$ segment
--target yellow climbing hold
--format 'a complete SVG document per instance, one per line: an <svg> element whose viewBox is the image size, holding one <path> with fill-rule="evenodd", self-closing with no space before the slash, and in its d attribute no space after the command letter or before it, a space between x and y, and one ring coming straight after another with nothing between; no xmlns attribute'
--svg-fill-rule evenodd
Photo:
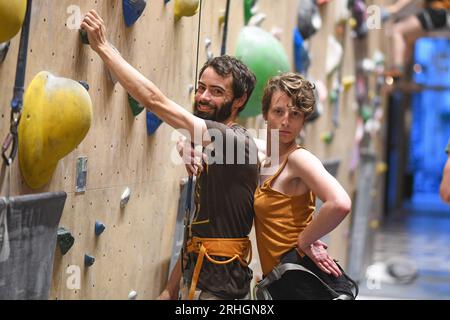
<svg viewBox="0 0 450 320"><path fill-rule="evenodd" d="M376 172L378 175L386 173L388 169L388 167L387 163L381 161L376 164Z"/></svg>
<svg viewBox="0 0 450 320"><path fill-rule="evenodd" d="M196 14L198 12L199 8L199 0L175 0L174 7L174 15L176 20L182 19L181 18L181 17L186 16L192 16Z"/></svg>
<svg viewBox="0 0 450 320"><path fill-rule="evenodd" d="M380 226L380 221L377 219L372 219L369 223L370 228L373 229L378 229Z"/></svg>
<svg viewBox="0 0 450 320"><path fill-rule="evenodd" d="M29 187L34 189L41 188L50 181L59 160L71 152L85 137L90 127L92 119L92 102L86 89L76 81L69 79L57 77L46 71L42 71L36 75L27 88L24 98L24 105L18 131L19 139L19 162L23 178Z"/></svg>
<svg viewBox="0 0 450 320"><path fill-rule="evenodd" d="M350 89L351 87L355 82L355 77L352 75L348 75L350 76L344 76L342 79L342 83L344 91L346 91Z"/></svg>
<svg viewBox="0 0 450 320"><path fill-rule="evenodd" d="M349 25L353 28L355 28L357 26L357 22L355 18L351 17L353 18L349 18L348 21Z"/></svg>
<svg viewBox="0 0 450 320"><path fill-rule="evenodd" d="M27 0L0 0L0 43L8 41L16 35L20 29L23 23L25 16L26 10Z"/></svg>
<svg viewBox="0 0 450 320"><path fill-rule="evenodd" d="M225 22L225 14L226 14L225 10L221 10L219 14L219 18L218 20L219 24L219 28L222 27L222 26Z"/></svg>

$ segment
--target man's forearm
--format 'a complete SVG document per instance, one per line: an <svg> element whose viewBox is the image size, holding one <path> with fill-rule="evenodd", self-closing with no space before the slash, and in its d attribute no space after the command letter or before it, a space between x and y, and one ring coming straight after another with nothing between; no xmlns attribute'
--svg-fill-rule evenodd
<svg viewBox="0 0 450 320"><path fill-rule="evenodd" d="M135 98L141 105L147 108L154 113L165 122L172 127L176 129L184 129L189 131L188 138L198 144L204 145L208 144L208 141L202 141L203 134L206 130L206 125L204 120L193 116L191 113L166 97L153 82L148 79L132 66L115 50L108 44L97 51L99 55L106 65L129 94Z"/></svg>
<svg viewBox="0 0 450 320"><path fill-rule="evenodd" d="M157 87L157 86L144 76L132 66L115 50L109 45L98 51L98 53L101 58L109 69L114 73L118 80L128 93L134 97L139 103L151 109L153 104L160 104L164 102L165 97Z"/></svg>
<svg viewBox="0 0 450 320"><path fill-rule="evenodd" d="M86 30L91 48L98 54L112 73L125 89L130 94L145 107L149 109L169 125L176 129L184 129L190 131L185 135L190 135L191 139L196 137L195 133L198 131L198 136L199 144L203 144L201 138L206 129L206 125L205 121L192 115L185 109L166 97L153 82L148 79L121 57L121 55L108 43L106 35L106 28L104 22L95 10L90 10L84 18L80 26L81 29Z"/></svg>

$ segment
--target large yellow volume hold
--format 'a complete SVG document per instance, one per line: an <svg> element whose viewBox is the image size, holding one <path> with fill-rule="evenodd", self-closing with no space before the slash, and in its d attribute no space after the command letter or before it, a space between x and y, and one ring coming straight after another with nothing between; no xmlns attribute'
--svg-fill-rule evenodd
<svg viewBox="0 0 450 320"><path fill-rule="evenodd" d="M91 99L86 89L79 83L71 79L56 77L47 71L42 71L35 76L26 90L24 98L24 105L18 131L19 139L19 162L23 178L29 187L34 189L41 188L50 181L59 160L71 152L85 137L90 127L93 115Z"/></svg>
<svg viewBox="0 0 450 320"><path fill-rule="evenodd" d="M199 0L175 0L174 7L174 11L175 19L178 20L182 17L185 16L192 16L196 14L198 12L199 8Z"/></svg>
<svg viewBox="0 0 450 320"><path fill-rule="evenodd" d="M16 35L20 29L23 23L25 17L27 2L27 0L0 0L0 43L8 41Z"/></svg>

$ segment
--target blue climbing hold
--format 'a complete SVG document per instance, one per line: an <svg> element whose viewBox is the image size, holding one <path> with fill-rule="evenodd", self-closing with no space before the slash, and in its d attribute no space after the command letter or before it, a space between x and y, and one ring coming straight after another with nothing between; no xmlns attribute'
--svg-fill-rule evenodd
<svg viewBox="0 0 450 320"><path fill-rule="evenodd" d="M89 91L90 88L88 83L86 81L82 80L79 80L81 81L77 81L87 90L85 91Z"/></svg>
<svg viewBox="0 0 450 320"><path fill-rule="evenodd" d="M298 28L299 27L295 27L293 32L294 38L294 50L295 68L296 72L303 74L307 74L308 69L311 63L309 54L304 45L304 40Z"/></svg>
<svg viewBox="0 0 450 320"><path fill-rule="evenodd" d="M153 113L149 111L148 110L146 115L147 125L147 131L148 135L152 135L159 127L162 123L163 121Z"/></svg>
<svg viewBox="0 0 450 320"><path fill-rule="evenodd" d="M123 0L123 11L125 23L127 27L129 27L133 25L139 18L142 14L146 6L147 0Z"/></svg>
<svg viewBox="0 0 450 320"><path fill-rule="evenodd" d="M89 255L85 254L85 265L88 266L88 267L93 265L95 261L95 258Z"/></svg>
<svg viewBox="0 0 450 320"><path fill-rule="evenodd" d="M95 234L98 236L99 235L104 231L106 227L102 222L98 221L96 221L95 224Z"/></svg>

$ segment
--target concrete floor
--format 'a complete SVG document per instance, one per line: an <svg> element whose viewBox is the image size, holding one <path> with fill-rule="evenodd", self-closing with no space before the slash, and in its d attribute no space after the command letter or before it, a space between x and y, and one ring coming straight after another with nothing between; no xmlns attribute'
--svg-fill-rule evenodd
<svg viewBox="0 0 450 320"><path fill-rule="evenodd" d="M450 300L450 207L437 206L436 208L405 205L406 209L387 220L383 227L375 233L371 264L380 267L390 259L394 258L413 263L417 269L417 277L409 283L401 284L388 274L383 277L378 277L376 281L364 281L360 285L360 295L357 299L393 299Z"/></svg>

